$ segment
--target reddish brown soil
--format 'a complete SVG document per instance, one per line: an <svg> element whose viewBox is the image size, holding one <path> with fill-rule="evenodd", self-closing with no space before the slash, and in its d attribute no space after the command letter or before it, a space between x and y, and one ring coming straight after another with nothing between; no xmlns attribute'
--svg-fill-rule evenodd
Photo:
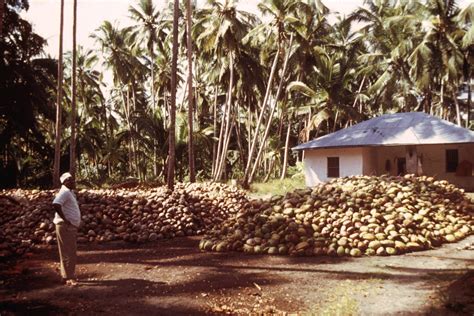
<svg viewBox="0 0 474 316"><path fill-rule="evenodd" d="M465 240L456 244L449 244L433 250L389 257L338 258L328 257L291 257L248 255L240 253L205 253L198 250L199 237L183 238L140 245L120 243L96 245L86 244L80 245L77 272L80 286L68 287L59 283L57 249L53 247L38 250L17 261L0 264L0 315L62 315L66 314L165 315L228 314L302 314L419 315L474 315L474 251L464 246L474 244L474 235Z"/></svg>

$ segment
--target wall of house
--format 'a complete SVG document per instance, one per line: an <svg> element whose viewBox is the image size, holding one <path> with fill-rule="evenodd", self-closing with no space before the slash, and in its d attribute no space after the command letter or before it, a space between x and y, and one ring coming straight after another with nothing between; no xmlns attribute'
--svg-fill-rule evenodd
<svg viewBox="0 0 474 316"><path fill-rule="evenodd" d="M329 149L307 150L305 151L304 162L305 177L307 186L311 187L317 184L331 180L327 176L327 157L339 157L339 169L340 177L363 174L363 148L345 148L343 149Z"/></svg>
<svg viewBox="0 0 474 316"><path fill-rule="evenodd" d="M362 149L363 165L363 173L361 174L368 175L375 175L379 174L378 170L379 162L377 158L378 158L378 152L376 147L363 147Z"/></svg>
<svg viewBox="0 0 474 316"><path fill-rule="evenodd" d="M339 157L340 171L340 177L363 174L368 175L380 175L384 174L397 175L397 158L406 158L406 146L388 146L386 147L364 147L309 150L305 151L304 166L305 171L306 185L311 187L316 184L328 181L327 172L327 157ZM434 176L438 179L444 179L457 186L471 192L474 192L474 174L470 176L456 176L456 173L446 173L446 149L458 149L459 162L466 160L474 165L474 144L455 144L453 145L426 145L416 146L416 152L420 159L422 171L422 174Z"/></svg>
<svg viewBox="0 0 474 316"><path fill-rule="evenodd" d="M422 174L433 176L439 179L444 179L456 185L469 191L474 191L474 175L468 176L456 176L455 172L446 173L446 149L458 149L459 162L466 160L474 165L474 144L451 144L449 145L426 145L416 146L416 150L421 162ZM397 158L404 158L406 154L405 146L391 146L389 147L378 147L376 150L377 174L386 174L397 175ZM390 161L391 168L388 173L385 169L387 159ZM364 164L367 162L364 159Z"/></svg>

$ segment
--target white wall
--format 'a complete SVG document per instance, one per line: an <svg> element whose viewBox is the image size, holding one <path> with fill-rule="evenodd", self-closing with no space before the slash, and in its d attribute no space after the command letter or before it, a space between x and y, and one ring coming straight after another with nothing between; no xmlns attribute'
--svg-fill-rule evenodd
<svg viewBox="0 0 474 316"><path fill-rule="evenodd" d="M438 179L444 179L456 185L469 191L474 191L474 176L467 177L463 176L458 176L454 173L446 173L446 149L458 149L458 154L459 162L466 160L474 164L474 144L451 144L449 145L426 145L416 146L417 154L418 156L422 155L422 166L423 174L426 175L434 176ZM391 161L391 169L390 174L395 176L397 171L396 158L401 158L405 157L406 151L405 146L395 146L391 147L378 147L376 156L377 166L377 174L385 174L385 163L387 159Z"/></svg>
<svg viewBox="0 0 474 316"><path fill-rule="evenodd" d="M397 174L397 158L405 158L406 152L405 146L388 146L386 147L365 147L307 150L305 151L304 164L306 185L311 187L319 183L328 181L327 172L327 157L339 157L340 169L340 177L363 174L368 175ZM466 177L462 177L458 176L454 173L446 173L446 149L458 149L459 157L459 162L466 160L474 164L474 144L455 144L453 145L424 145L416 147L417 155L422 156L422 164L423 174L427 175L434 176L438 179L444 179L455 185L468 191L474 192L474 175ZM390 172L385 171L386 160L390 160L391 168Z"/></svg>
<svg viewBox="0 0 474 316"><path fill-rule="evenodd" d="M311 187L319 183L325 182L329 180L327 176L327 157L339 157L339 168L340 177L355 175L359 175L363 173L363 148L345 148L343 149L329 149L307 150L305 151L304 162L306 185Z"/></svg>

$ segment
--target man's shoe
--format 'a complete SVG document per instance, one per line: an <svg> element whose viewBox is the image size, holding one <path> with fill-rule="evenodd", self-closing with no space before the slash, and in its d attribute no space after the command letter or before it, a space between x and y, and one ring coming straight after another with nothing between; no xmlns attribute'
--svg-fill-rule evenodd
<svg viewBox="0 0 474 316"><path fill-rule="evenodd" d="M66 281L66 285L71 286L77 286L78 284L79 283L75 280L73 279L69 279Z"/></svg>

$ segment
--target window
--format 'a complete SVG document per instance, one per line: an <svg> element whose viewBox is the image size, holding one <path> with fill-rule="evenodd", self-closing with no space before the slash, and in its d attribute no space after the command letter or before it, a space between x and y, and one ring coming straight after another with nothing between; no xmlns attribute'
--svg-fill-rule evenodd
<svg viewBox="0 0 474 316"><path fill-rule="evenodd" d="M397 158L397 175L405 175L406 173L406 158Z"/></svg>
<svg viewBox="0 0 474 316"><path fill-rule="evenodd" d="M456 149L450 149L446 150L446 172L456 172L456 170L458 166L458 150Z"/></svg>
<svg viewBox="0 0 474 316"><path fill-rule="evenodd" d="M327 160L327 174L329 178L339 177L339 157L328 157Z"/></svg>

